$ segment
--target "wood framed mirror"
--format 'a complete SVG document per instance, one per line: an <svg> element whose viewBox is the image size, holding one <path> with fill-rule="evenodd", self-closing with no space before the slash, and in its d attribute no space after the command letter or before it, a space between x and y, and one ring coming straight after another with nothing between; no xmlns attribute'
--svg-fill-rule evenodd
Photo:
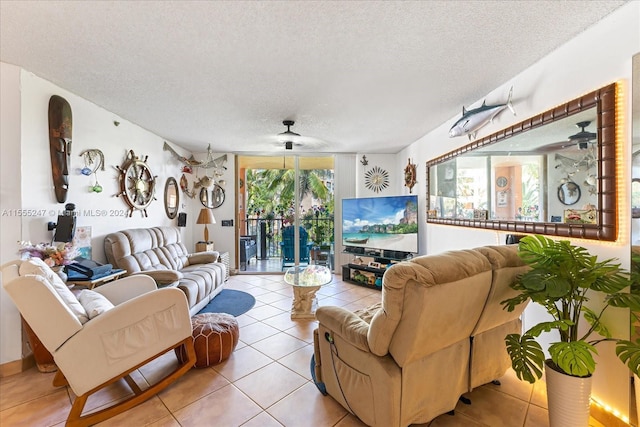
<svg viewBox="0 0 640 427"><path fill-rule="evenodd" d="M179 191L177 182L174 177L169 177L166 182L165 186L164 195L164 202L165 210L166 214L169 219L173 219L177 216L179 205Z"/></svg>
<svg viewBox="0 0 640 427"><path fill-rule="evenodd" d="M563 104L427 162L427 222L432 223L515 232L530 233L610 241L616 240L618 228L616 182L616 95L617 87L614 83ZM569 221L568 208L573 219ZM589 220L577 220L583 216Z"/></svg>

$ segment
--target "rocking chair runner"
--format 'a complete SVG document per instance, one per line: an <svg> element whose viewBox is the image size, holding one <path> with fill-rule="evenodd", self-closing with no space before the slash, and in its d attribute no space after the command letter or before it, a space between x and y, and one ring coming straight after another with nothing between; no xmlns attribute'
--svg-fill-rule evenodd
<svg viewBox="0 0 640 427"><path fill-rule="evenodd" d="M287 267L295 265L295 230L294 226L287 226L282 231L282 242L280 243L282 256L282 271ZM299 227L299 248L300 246L299 260L300 264L309 264L309 256L311 243L308 242L308 232L303 227Z"/></svg>
<svg viewBox="0 0 640 427"><path fill-rule="evenodd" d="M53 383L54 387L68 385L77 396L66 421L66 426L88 426L106 420L139 404L161 391L189 370L196 362L188 305L184 293L176 288L157 289L155 282L150 277L142 275L133 276L111 282L94 290L112 303L112 307L87 321L87 312L70 290L45 264L29 260L12 262L2 266L3 285L25 320L52 355L58 368ZM131 372L179 346L185 346L187 359L149 388L142 390L130 376ZM131 397L104 409L83 415L83 409L89 396L123 378L134 393Z"/></svg>

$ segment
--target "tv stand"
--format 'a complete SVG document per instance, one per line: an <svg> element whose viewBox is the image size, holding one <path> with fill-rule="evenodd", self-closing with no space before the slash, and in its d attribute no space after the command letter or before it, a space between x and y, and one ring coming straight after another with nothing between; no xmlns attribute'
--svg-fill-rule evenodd
<svg viewBox="0 0 640 427"><path fill-rule="evenodd" d="M353 263L344 264L342 267L342 277L343 281L363 286L380 290L382 289L382 278L387 269L390 265L403 260L408 259L411 254L396 252L389 254L388 251L375 251L375 255L372 251L365 251L361 256L367 258L372 258L374 263L379 263L379 267L368 265L371 263L367 262L361 264ZM403 256L400 258L388 257L388 255L396 255Z"/></svg>

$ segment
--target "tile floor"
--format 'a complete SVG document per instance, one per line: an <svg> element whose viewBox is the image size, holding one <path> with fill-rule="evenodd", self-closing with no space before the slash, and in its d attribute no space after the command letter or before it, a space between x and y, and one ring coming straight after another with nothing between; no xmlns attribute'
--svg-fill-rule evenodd
<svg viewBox="0 0 640 427"><path fill-rule="evenodd" d="M365 426L331 398L322 396L311 382L309 364L313 350L312 335L316 321L291 321L289 313L292 291L283 281L281 275L238 275L230 277L227 286L254 294L257 302L253 309L238 318L240 326L240 343L230 358L222 364L208 368L192 370L157 396L130 410L104 422L99 426L184 426L257 427L288 426L321 427L325 426L348 427ZM547 426L546 394L543 382L532 385L518 381L510 371L501 380L502 386L486 385L467 395L473 402L471 406L459 403L454 416L443 415L425 425L432 427L453 426L528 427ZM66 388L54 388L51 384L54 374L43 374L33 368L20 374L0 379L0 425L4 427L15 426L63 426L74 395ZM334 281L318 291L319 305L338 305L353 310L371 305L381 299L379 291L342 282L336 275ZM138 382L153 381L160 370L176 362L172 352L139 370L134 377ZM122 383L118 383L88 401L87 409L92 410L124 396L130 390ZM602 427L600 423L592 419L591 426Z"/></svg>

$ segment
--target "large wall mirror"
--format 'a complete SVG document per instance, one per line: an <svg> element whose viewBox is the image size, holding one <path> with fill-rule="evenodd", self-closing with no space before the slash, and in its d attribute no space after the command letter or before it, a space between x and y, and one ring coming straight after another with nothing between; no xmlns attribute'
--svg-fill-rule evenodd
<svg viewBox="0 0 640 427"><path fill-rule="evenodd" d="M611 84L444 155L427 162L427 222L514 232L520 232L612 241L617 239L616 148L616 84Z"/></svg>

